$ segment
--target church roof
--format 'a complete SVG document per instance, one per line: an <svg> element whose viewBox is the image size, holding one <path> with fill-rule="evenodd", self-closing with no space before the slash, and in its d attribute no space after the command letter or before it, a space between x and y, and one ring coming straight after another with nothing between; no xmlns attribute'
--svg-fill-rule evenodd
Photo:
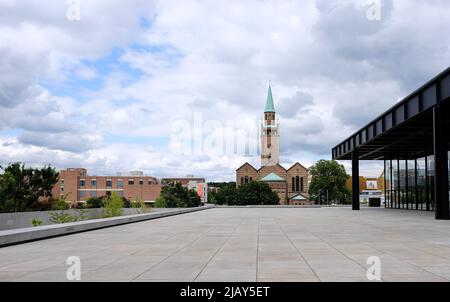
<svg viewBox="0 0 450 302"><path fill-rule="evenodd" d="M271 85L269 85L269 87L267 99L265 110L265 112L275 112L275 109L273 99Z"/></svg>
<svg viewBox="0 0 450 302"><path fill-rule="evenodd" d="M307 200L307 198L300 194L298 194L290 198L290 200L298 201L302 201Z"/></svg>
<svg viewBox="0 0 450 302"><path fill-rule="evenodd" d="M285 179L281 177L274 173L272 173L268 174L268 175L261 179L261 181L266 182L274 182L285 181Z"/></svg>
<svg viewBox="0 0 450 302"><path fill-rule="evenodd" d="M257 172L259 170L257 169L250 164L250 163L247 162L245 163L236 170L237 171L247 166Z"/></svg>

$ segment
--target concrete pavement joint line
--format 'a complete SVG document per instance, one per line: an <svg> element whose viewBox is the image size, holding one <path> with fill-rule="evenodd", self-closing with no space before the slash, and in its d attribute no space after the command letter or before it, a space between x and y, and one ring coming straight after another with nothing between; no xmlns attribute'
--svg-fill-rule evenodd
<svg viewBox="0 0 450 302"><path fill-rule="evenodd" d="M322 242L326 244L336 251L342 255L346 258L353 262L364 269L364 271L367 271L367 267L356 261L348 256L340 250L333 246L331 243L327 242L317 235L314 235L311 231L307 231L311 234L315 236ZM386 281L381 277L381 281L384 282ZM366 257L372 256L376 256L374 255L369 255ZM358 241L356 242L360 243L362 242Z"/></svg>
<svg viewBox="0 0 450 302"><path fill-rule="evenodd" d="M97 269L91 271L91 273L98 271L101 271L102 269L107 267L113 263L120 261L133 255L139 252L140 251L135 251L137 252L132 253L129 255L124 255L124 256L117 259L113 260L110 262L97 268ZM174 237L175 237L179 234L174 234L170 236L165 238L158 242L163 242L169 240ZM106 248L105 251L107 251L110 249ZM164 261L163 259L162 261Z"/></svg>
<svg viewBox="0 0 450 302"><path fill-rule="evenodd" d="M361 243L364 244L368 246L381 253L382 254L386 254L394 258L400 263L400 262L404 262L420 270L431 274L439 278L446 279L444 280L450 281L450 279L445 277L443 277L435 273L416 265L412 263L407 260L402 260L392 253L388 251L383 251L373 246L372 246L366 242ZM447 259L441 257L437 255L435 255L431 253L427 253L427 254L447 260ZM418 251L421 251L415 248L411 248Z"/></svg>
<svg viewBox="0 0 450 302"><path fill-rule="evenodd" d="M280 227L281 230L287 239L297 252L306 264L311 271L321 283L322 281L319 277L315 271L309 263L301 252L297 247L292 241L290 237L289 237L284 229L285 228ZM277 224L278 226L278 222L277 220Z"/></svg>
<svg viewBox="0 0 450 302"><path fill-rule="evenodd" d="M385 252L373 246L366 242L364 242L358 241L362 244L368 246L381 253L382 254L386 254L398 260L398 262L404 262L418 269L436 276L436 277L444 279L448 281L450 281L450 279L439 275L412 263L407 260L403 260L399 258L394 254L388 251ZM418 212L414 211L414 215L416 219L420 217L420 218L427 217L424 215L419 215L419 213L429 213L427 212ZM378 226L370 224L366 222L361 222L358 224L360 224L372 227L378 227ZM445 260L447 260L446 259L438 255L428 252L425 253L440 258L441 258ZM411 210L407 210L399 209L397 210L402 210L409 214L409 212L413 212ZM417 251L422 252L422 251L416 248L412 247L412 249ZM390 231L385 231L388 232Z"/></svg>
<svg viewBox="0 0 450 302"><path fill-rule="evenodd" d="M204 265L200 271L195 277L193 281L195 282L199 276L203 273L204 269L208 266L214 257L221 251L232 236L241 225L243 220L241 220L229 235L225 240L223 243L208 260L206 264Z"/></svg>
<svg viewBox="0 0 450 302"><path fill-rule="evenodd" d="M199 239L203 237L206 232L201 234L191 242L187 243L157 263L156 263L146 270L131 280L131 281L135 281L137 279L141 276L148 272L154 268L161 264L168 259L183 250L183 249L192 245L199 240ZM175 236L178 236L178 234L175 234ZM168 237L167 241L169 239Z"/></svg>
<svg viewBox="0 0 450 302"><path fill-rule="evenodd" d="M11 264L5 265L0 267L3 270L7 270L8 267L13 266L24 262L22 260L18 260L18 261ZM37 256L33 258L28 260L27 261L27 262L32 261L40 261L41 258L42 260L42 256ZM24 243L22 245L30 244L29 245L39 244L38 243L45 240L40 240L38 241ZM65 265L66 265L65 261L67 260L65 259L58 264ZM87 256L95 255L98 252L92 252ZM48 238L50 239L46 239L45 241L55 240L57 238ZM37 270L32 270L32 272L37 272L41 269L37 268L35 269ZM44 268L44 269L47 268L54 266L55 265L51 265L49 266ZM77 234L72 234L75 235ZM106 250L108 249L103 249ZM47 255L50 256L52 255Z"/></svg>

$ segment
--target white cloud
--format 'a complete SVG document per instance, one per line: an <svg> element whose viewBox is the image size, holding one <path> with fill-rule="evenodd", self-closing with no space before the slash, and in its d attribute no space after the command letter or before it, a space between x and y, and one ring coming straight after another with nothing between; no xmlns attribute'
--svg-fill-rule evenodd
<svg viewBox="0 0 450 302"><path fill-rule="evenodd" d="M173 122L179 120L191 122L194 112L201 112L205 120L226 121L256 120L261 116L265 101L268 81L272 80L276 106L280 114L283 160L286 164L297 161L310 165L320 158L329 158L331 147L447 66L450 58L450 4L446 1L383 1L382 21L374 22L366 19L366 7L359 1L212 1L131 1L107 0L83 1L81 21L73 22L66 20L66 2L0 0L0 138L4 144L0 144L1 161L21 160L31 164L53 163L59 167L83 166L98 174L135 169L158 175L198 174L219 179L233 179L234 170L247 160L258 164L257 156L250 158L228 154L182 157L171 151L169 139ZM20 133L11 136L2 131L20 128ZM376 164L363 173L379 169ZM119 54L112 59L110 54L119 49ZM104 60L100 67L95 64L100 59Z"/></svg>

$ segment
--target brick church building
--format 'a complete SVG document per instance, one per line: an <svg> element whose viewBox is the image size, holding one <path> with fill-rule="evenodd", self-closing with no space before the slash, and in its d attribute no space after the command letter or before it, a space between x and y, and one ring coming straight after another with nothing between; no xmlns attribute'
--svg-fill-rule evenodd
<svg viewBox="0 0 450 302"><path fill-rule="evenodd" d="M279 124L276 115L271 86L269 88L262 126L261 141L261 168L257 169L247 162L236 170L236 179L237 187L252 181L260 181L265 182L280 196L280 204L285 205L310 205L308 190L309 178L309 170L298 162L287 169L280 165L280 141Z"/></svg>

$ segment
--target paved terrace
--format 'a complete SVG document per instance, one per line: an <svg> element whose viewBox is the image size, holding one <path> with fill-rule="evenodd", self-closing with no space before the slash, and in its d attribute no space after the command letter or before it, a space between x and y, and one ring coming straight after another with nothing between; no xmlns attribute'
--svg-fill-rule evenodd
<svg viewBox="0 0 450 302"><path fill-rule="evenodd" d="M364 209L359 212L353 212L348 208L296 209L288 208L243 208L221 208L72 235L19 245L0 249L0 281L66 281L66 259L70 256L79 256L81 260L83 281L336 281L366 281L367 258L372 255L381 257L382 281L450 281L450 221L434 221L432 213L379 209Z"/></svg>

